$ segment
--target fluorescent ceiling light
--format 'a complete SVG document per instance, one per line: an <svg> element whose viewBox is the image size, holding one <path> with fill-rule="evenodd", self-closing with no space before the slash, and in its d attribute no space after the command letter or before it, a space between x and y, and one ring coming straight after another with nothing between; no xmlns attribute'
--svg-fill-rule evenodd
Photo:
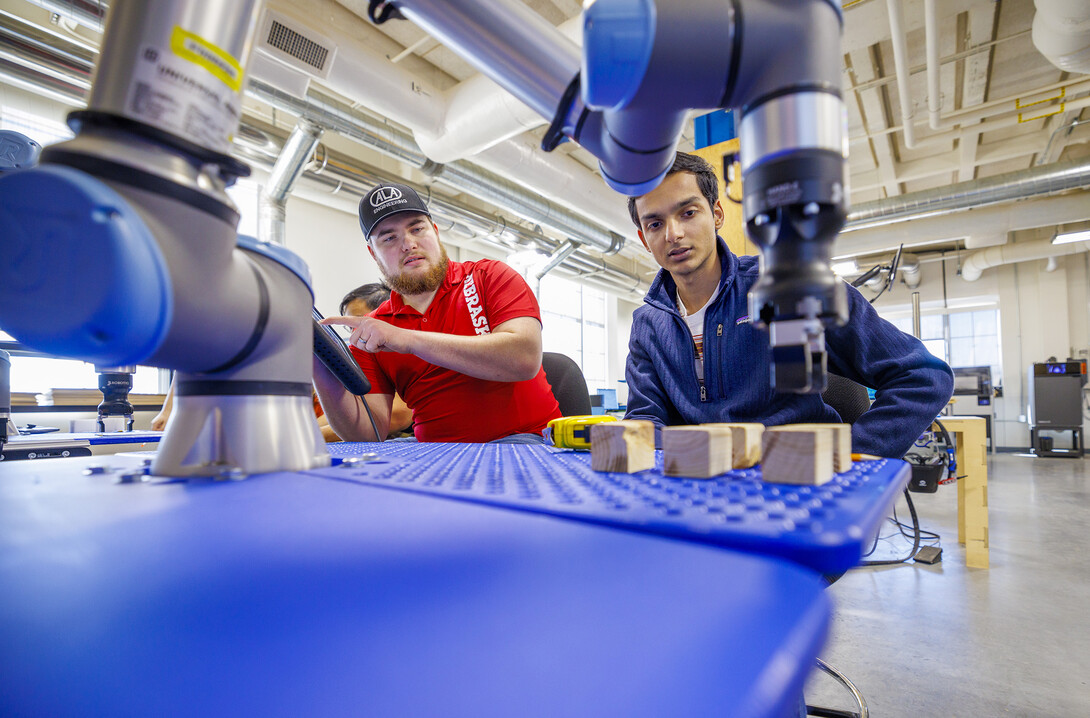
<svg viewBox="0 0 1090 718"><path fill-rule="evenodd" d="M831 268L833 272L842 277L858 273L858 267L856 261L852 259L832 263Z"/></svg>
<svg viewBox="0 0 1090 718"><path fill-rule="evenodd" d="M1090 230L1082 230L1084 231L1071 232L1055 236L1052 240L1052 244L1056 245L1090 240Z"/></svg>

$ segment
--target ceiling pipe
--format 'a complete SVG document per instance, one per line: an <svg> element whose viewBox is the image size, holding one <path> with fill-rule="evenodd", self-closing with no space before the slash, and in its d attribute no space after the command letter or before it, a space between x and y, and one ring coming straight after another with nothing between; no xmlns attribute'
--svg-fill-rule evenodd
<svg viewBox="0 0 1090 718"><path fill-rule="evenodd" d="M623 204L615 193L581 163L560 155L550 156L547 165L561 165L562 182L556 181L555 173L538 178L525 172L514 182L467 163L438 164L430 160L411 136L344 104L311 92L302 100L252 74L248 79L247 94L285 111L310 120L434 176L438 180L493 204L501 205L526 220L551 227L559 234L571 237L607 254L621 251L625 242L623 234L589 218L597 218L602 208ZM432 95L440 94L433 88L428 88L385 57L372 57L360 42L342 38L343 62L334 64L340 81L332 88L355 98L406 126L423 123L432 131L443 118L442 109ZM59 0L41 0L43 7L101 30L106 2L76 2L74 9ZM290 4L278 3L271 8L290 17L297 13ZM563 197L564 204L577 210L571 211L540 195L538 184L546 196ZM621 224L624 215L617 211L609 213L608 222ZM417 114L406 117L407 108L419 108ZM497 86L495 97L507 93ZM544 163L534 163L529 169L540 168Z"/></svg>
<svg viewBox="0 0 1090 718"><path fill-rule="evenodd" d="M306 163L313 153L324 131L320 126L306 120L300 120L289 136L271 169L267 182L263 186L259 202L258 234L260 240L283 246L286 242L286 203L293 187L304 170Z"/></svg>
<svg viewBox="0 0 1090 718"><path fill-rule="evenodd" d="M73 76L80 78L82 84L90 85L91 74L90 67L94 60L94 54L79 46L69 45L64 49L56 47L56 37L12 15L5 13L0 18L0 58L15 63L22 63L25 59L31 62L36 71L64 81L70 81Z"/></svg>
<svg viewBox="0 0 1090 718"><path fill-rule="evenodd" d="M1087 242L1076 242L1067 244L1053 245L1050 240L1041 240L1033 242L1010 244L985 249L969 255L965 258L961 266L961 278L972 283L980 278L984 270L1006 264L1047 259L1087 251Z"/></svg>
<svg viewBox="0 0 1090 718"><path fill-rule="evenodd" d="M466 236L489 243L505 252L531 247L549 252L565 247L573 241L558 243L542 234L518 226L508 225L502 217L486 214L446 195L435 193L432 188L408 183L426 199L433 216L459 227ZM315 159L302 175L302 179L332 195L341 195L351 200L347 211L355 212L355 205L364 194L377 184L388 180L377 170L361 166L320 146ZM569 273L584 278L596 278L599 284L606 283L611 291L619 289L631 291L643 284L638 276L608 264L602 259L576 252L566 256L560 266ZM268 168L277 154L276 145L270 136L271 130L242 125L247 138L241 145L236 144L235 154L250 163ZM510 243L499 241L499 237L510 237Z"/></svg>
<svg viewBox="0 0 1090 718"><path fill-rule="evenodd" d="M305 100L295 97L260 80L252 79L248 85L248 94L279 109L309 120L385 154L412 165L441 182L491 204L503 207L527 221L548 226L560 233L574 238L593 248L608 254L618 252L624 245L624 237L587 220L583 215L564 209L508 180L469 163L461 161L447 164L433 164L419 149L411 137L387 124L355 111L343 103L310 90Z"/></svg>
<svg viewBox="0 0 1090 718"><path fill-rule="evenodd" d="M1032 24L1032 35L1034 44L1038 51L1056 67L1066 72L1080 74L1090 74L1090 5L1084 0L1035 0L1036 12Z"/></svg>
<svg viewBox="0 0 1090 718"><path fill-rule="evenodd" d="M1071 99L1079 94L1090 91L1090 78L1066 81L1035 89L1030 93L1005 97L941 116L941 127L952 128L957 125L972 125L972 132L989 131L1015 125L1025 121L1028 115L1032 118L1053 114L1057 110L1066 111L1085 107L1086 98ZM863 143L875 138L903 131L903 125L895 125L881 129L873 130L851 137L849 143ZM918 144L925 146L962 138L964 130L947 130L920 140ZM1026 102L1027 98L1038 97L1046 94L1054 94L1037 102Z"/></svg>
<svg viewBox="0 0 1090 718"><path fill-rule="evenodd" d="M534 110L483 75L473 77L443 92L405 69L340 27L312 29L313 22L283 1L270 4L269 9L294 22L292 29L302 35L318 37L336 49L326 77L313 76L324 86L364 107L371 114L387 118L409 129L413 148L436 164L448 164L472 155L473 164L510 178L504 181L539 195L559 206L570 207L586 221L624 237L628 227L623 198L608 187L597 174L578 161L559 152L547 153L535 145L530 151L536 156L516 173L509 173L505 165L513 155L527 151L507 146L519 142L516 134L544 123L540 109ZM571 38L580 36L581 18L575 18L555 28L527 7L523 12L535 25L529 36L540 35L539 48L554 48L553 41L577 46ZM275 79L266 64L254 64L249 76L270 85ZM560 86L555 71L537 78L544 84L553 83L558 97L565 90L567 79ZM272 58L275 51L259 38L254 52ZM584 232L556 226L557 233L582 240ZM364 114L350 109L363 122ZM578 71L578 62L573 63L572 74ZM609 253L608 247L595 247ZM359 28L374 33L371 27Z"/></svg>
<svg viewBox="0 0 1090 718"><path fill-rule="evenodd" d="M940 129L941 96L940 69L938 41L939 34L938 19L934 0L924 0L925 22L925 39L929 124L932 129Z"/></svg>
<svg viewBox="0 0 1090 718"><path fill-rule="evenodd" d="M1035 197L1039 197L1069 190L1090 187L1090 159L1077 162L1059 163L983 179L973 180L945 187L908 194L859 205L850 212L842 234L863 229L983 207L994 204Z"/></svg>
<svg viewBox="0 0 1090 718"><path fill-rule="evenodd" d="M1031 156L1038 158L1032 164L1038 167L1054 163L1056 159L1046 162L1046 153L1042 151L1039 139L1031 136L978 146L974 162L977 167L1024 158L1028 166ZM900 163L897 168L895 180L904 183L921 180L941 175L949 175L960 170L960 162L956 153L947 152L940 156L934 156ZM880 189L886 185L877 179L877 169L853 177L851 189L852 194ZM1073 139L1067 138L1057 145L1063 147L1090 143L1090 133ZM1077 122L1065 126L1068 131L1085 122ZM1051 146L1046 142L1046 151Z"/></svg>
<svg viewBox="0 0 1090 718"><path fill-rule="evenodd" d="M887 0L887 7L891 34L898 94L901 113L904 140L906 147L911 149L916 147L916 139L914 127L912 121L912 100L909 86L910 78L910 69L907 58L907 41L904 26L904 16L901 0Z"/></svg>
<svg viewBox="0 0 1090 718"><path fill-rule="evenodd" d="M552 270L558 266L577 249L578 243L570 240L565 243L559 245L542 266L531 272L528 278L528 282L535 296L540 296L540 283L542 278Z"/></svg>
<svg viewBox="0 0 1090 718"><path fill-rule="evenodd" d="M419 168L443 182L492 204L504 207L526 220L551 227L560 233L583 240L588 246L606 253L615 253L623 247L624 237L586 220L584 216L571 212L525 190L508 180L464 162L441 165L432 164L407 134L368 116L353 111L344 104L311 92L305 101L258 80L251 78L246 92L266 103L338 133L393 158ZM90 59L68 57L64 61L44 56L41 49L24 44L11 44L8 50L15 61L0 59L0 72L25 89L32 89L33 79L16 68L21 64L50 76L59 86L53 97L70 103L69 87L54 77L63 70L75 76L80 84L91 75ZM8 28L7 19L0 19L0 27Z"/></svg>
<svg viewBox="0 0 1090 718"><path fill-rule="evenodd" d="M922 218L864 229L840 236L837 241L834 260L896 250L898 246L920 250L927 246L963 240L969 248L982 238L993 244L1004 244L1010 232L1035 229L1065 223L1073 223L1090 219L1090 192L1080 191L1062 195L1032 199L987 207L976 210Z"/></svg>
<svg viewBox="0 0 1090 718"><path fill-rule="evenodd" d="M36 95L46 97L70 107L83 108L89 93L90 81L78 76L68 83L35 71L33 58L19 57L20 65L0 58L0 79ZM550 252L557 247L556 241L514 225L508 225L501 217L489 217L463 204L432 193L430 188L420 188L438 210L438 214L454 224L470 226L466 234L473 236L489 233L506 233L513 237L516 245L534 246ZM639 277L607 264L604 260L592 255L582 256L577 253L568 257L562 266L570 274L591 280L608 291L631 293L644 284ZM329 193L343 192L354 194L357 201L373 186L386 178L376 174L368 174L348 165L339 178L334 177L334 162L325 161L317 170L307 170L303 175L308 181L321 183ZM273 142L268 133L244 121L240 126L233 153L241 159L271 169L279 151L278 143ZM369 142L384 142L382 137L368 135ZM505 251L511 251L513 247L491 242Z"/></svg>
<svg viewBox="0 0 1090 718"><path fill-rule="evenodd" d="M104 0L29 0L27 1L48 11L69 19L79 24L101 33L103 31L106 12L108 5Z"/></svg>

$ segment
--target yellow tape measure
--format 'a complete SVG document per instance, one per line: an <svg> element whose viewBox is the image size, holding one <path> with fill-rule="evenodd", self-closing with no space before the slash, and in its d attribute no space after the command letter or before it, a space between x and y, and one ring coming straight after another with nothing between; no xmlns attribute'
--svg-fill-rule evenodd
<svg viewBox="0 0 1090 718"><path fill-rule="evenodd" d="M590 426L599 423L617 421L616 417L609 415L582 415L563 417L550 421L543 433L546 443L561 448L590 449L591 445L590 434Z"/></svg>

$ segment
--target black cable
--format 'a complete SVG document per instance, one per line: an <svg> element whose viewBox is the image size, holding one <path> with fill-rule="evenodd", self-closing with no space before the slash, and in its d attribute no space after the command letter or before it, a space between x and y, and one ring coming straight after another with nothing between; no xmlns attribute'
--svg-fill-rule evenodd
<svg viewBox="0 0 1090 718"><path fill-rule="evenodd" d="M906 533L905 529L910 529L911 527L898 520L896 508L894 506L893 517L890 519L900 530L901 535L907 538L912 538L912 534ZM940 534L925 530L921 528L919 532L922 540L941 540Z"/></svg>
<svg viewBox="0 0 1090 718"><path fill-rule="evenodd" d="M908 490L903 491L912 519L914 531L914 539L913 546L909 554L902 558L890 560L880 560L864 561L859 565L864 566L895 565L903 563L914 557L920 548L920 530L918 516Z"/></svg>
<svg viewBox="0 0 1090 718"><path fill-rule="evenodd" d="M957 467L956 454L953 442L949 433L937 417L933 422L939 429L942 435L946 447L947 467L948 474L946 479L939 483L948 483L959 478L964 478L957 476Z"/></svg>

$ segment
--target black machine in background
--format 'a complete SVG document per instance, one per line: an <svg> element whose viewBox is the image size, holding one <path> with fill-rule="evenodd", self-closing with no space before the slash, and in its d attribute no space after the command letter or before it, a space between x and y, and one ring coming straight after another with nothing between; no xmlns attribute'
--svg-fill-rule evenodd
<svg viewBox="0 0 1090 718"><path fill-rule="evenodd" d="M1083 388L1087 382L1086 361L1050 361L1031 364L1028 370L1030 436L1031 440L1031 451L1038 456L1082 458L1084 451L1083 428ZM1055 446L1053 436L1042 436L1041 431L1056 432L1072 432L1072 448L1062 449Z"/></svg>
<svg viewBox="0 0 1090 718"><path fill-rule="evenodd" d="M995 409L994 400L996 393L990 366L974 366L972 367L951 367L954 374L954 391L947 414L953 416L978 416L985 419L986 436L991 450L995 450L995 440L993 434L993 426L995 419Z"/></svg>

